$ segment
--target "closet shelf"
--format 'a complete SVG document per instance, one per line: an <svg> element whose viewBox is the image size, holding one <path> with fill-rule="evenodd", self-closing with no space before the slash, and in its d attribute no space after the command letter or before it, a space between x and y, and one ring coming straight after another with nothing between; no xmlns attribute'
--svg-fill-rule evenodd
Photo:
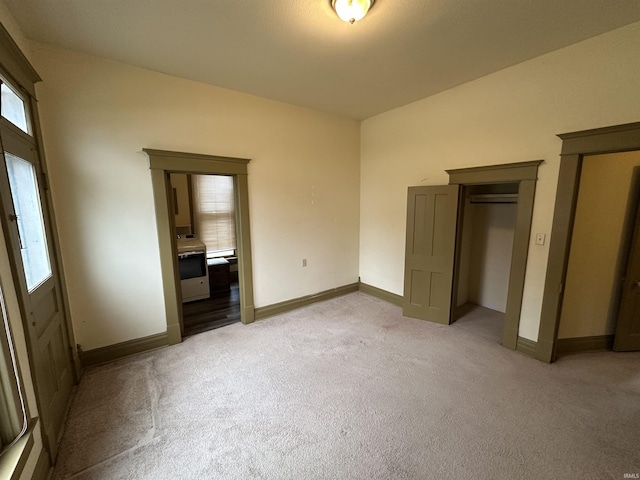
<svg viewBox="0 0 640 480"><path fill-rule="evenodd" d="M471 204L517 204L518 194L472 194L468 196Z"/></svg>

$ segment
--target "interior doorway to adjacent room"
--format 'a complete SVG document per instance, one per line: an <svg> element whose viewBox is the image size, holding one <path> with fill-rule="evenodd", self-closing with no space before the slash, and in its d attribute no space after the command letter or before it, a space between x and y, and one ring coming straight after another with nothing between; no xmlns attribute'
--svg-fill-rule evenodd
<svg viewBox="0 0 640 480"><path fill-rule="evenodd" d="M636 304L640 289L636 283L640 278L629 261L633 254L638 255L638 237L634 243L634 230L638 228L637 219L638 202L640 197L640 151L585 156L582 162L565 285L558 332L558 354L593 349L640 350L640 323Z"/></svg>
<svg viewBox="0 0 640 480"><path fill-rule="evenodd" d="M247 166L250 160L237 158L148 149L142 149L149 157L157 224L168 339L169 345L181 342L184 334L183 312L180 271L179 271L174 198L170 175L174 173L182 173L194 175L217 175L231 177L233 184L234 216L235 223L236 243L235 253L237 258L239 315L241 323L252 323L255 318L255 310L253 298L253 281L247 172ZM208 272L208 264L204 270Z"/></svg>
<svg viewBox="0 0 640 480"><path fill-rule="evenodd" d="M574 233L574 221L576 217L576 207L579 195L581 170L589 156L614 154L621 152L640 151L640 122L626 124L557 135L562 139L561 161L559 173L558 186L554 208L554 217L549 248L549 256L542 305L537 350L537 358L549 362L555 361L561 343L558 339L561 314L563 307L570 257L572 237ZM638 296L639 290L635 281L625 282L624 290L631 295ZM636 317L636 339L640 343L640 327L638 323L639 313Z"/></svg>
<svg viewBox="0 0 640 480"><path fill-rule="evenodd" d="M233 177L227 175L171 173L170 178L173 195L173 210L175 222L175 234L181 290L183 336L188 336L228 325L240 321L240 295L239 291L235 212L235 195Z"/></svg>

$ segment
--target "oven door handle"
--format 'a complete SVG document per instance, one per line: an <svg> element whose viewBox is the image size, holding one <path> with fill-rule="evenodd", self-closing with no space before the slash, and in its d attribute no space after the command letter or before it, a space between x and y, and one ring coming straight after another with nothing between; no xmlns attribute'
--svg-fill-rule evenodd
<svg viewBox="0 0 640 480"><path fill-rule="evenodd" d="M205 252L199 251L192 251L188 252L180 253L178 255L179 258L185 258L190 256L199 255L205 255Z"/></svg>

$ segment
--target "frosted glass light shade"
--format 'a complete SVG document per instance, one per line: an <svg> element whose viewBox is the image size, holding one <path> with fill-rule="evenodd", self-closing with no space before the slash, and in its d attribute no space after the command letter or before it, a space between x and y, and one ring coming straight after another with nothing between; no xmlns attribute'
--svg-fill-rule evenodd
<svg viewBox="0 0 640 480"><path fill-rule="evenodd" d="M362 19L367 13L373 4L375 0L332 0L332 5L338 16L344 21L352 24L357 21Z"/></svg>

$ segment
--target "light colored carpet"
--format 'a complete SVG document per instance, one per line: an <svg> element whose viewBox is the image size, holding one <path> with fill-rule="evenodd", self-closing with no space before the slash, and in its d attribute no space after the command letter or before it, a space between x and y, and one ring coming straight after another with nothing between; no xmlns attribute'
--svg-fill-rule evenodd
<svg viewBox="0 0 640 480"><path fill-rule="evenodd" d="M359 292L248 325L236 324L188 338L184 343L88 370L83 377L71 409L54 478L93 479L493 479L622 479L625 473L640 473L640 354L591 353L566 357L550 366L499 346L501 315L482 308L475 309L450 327L402 317L400 308Z"/></svg>

